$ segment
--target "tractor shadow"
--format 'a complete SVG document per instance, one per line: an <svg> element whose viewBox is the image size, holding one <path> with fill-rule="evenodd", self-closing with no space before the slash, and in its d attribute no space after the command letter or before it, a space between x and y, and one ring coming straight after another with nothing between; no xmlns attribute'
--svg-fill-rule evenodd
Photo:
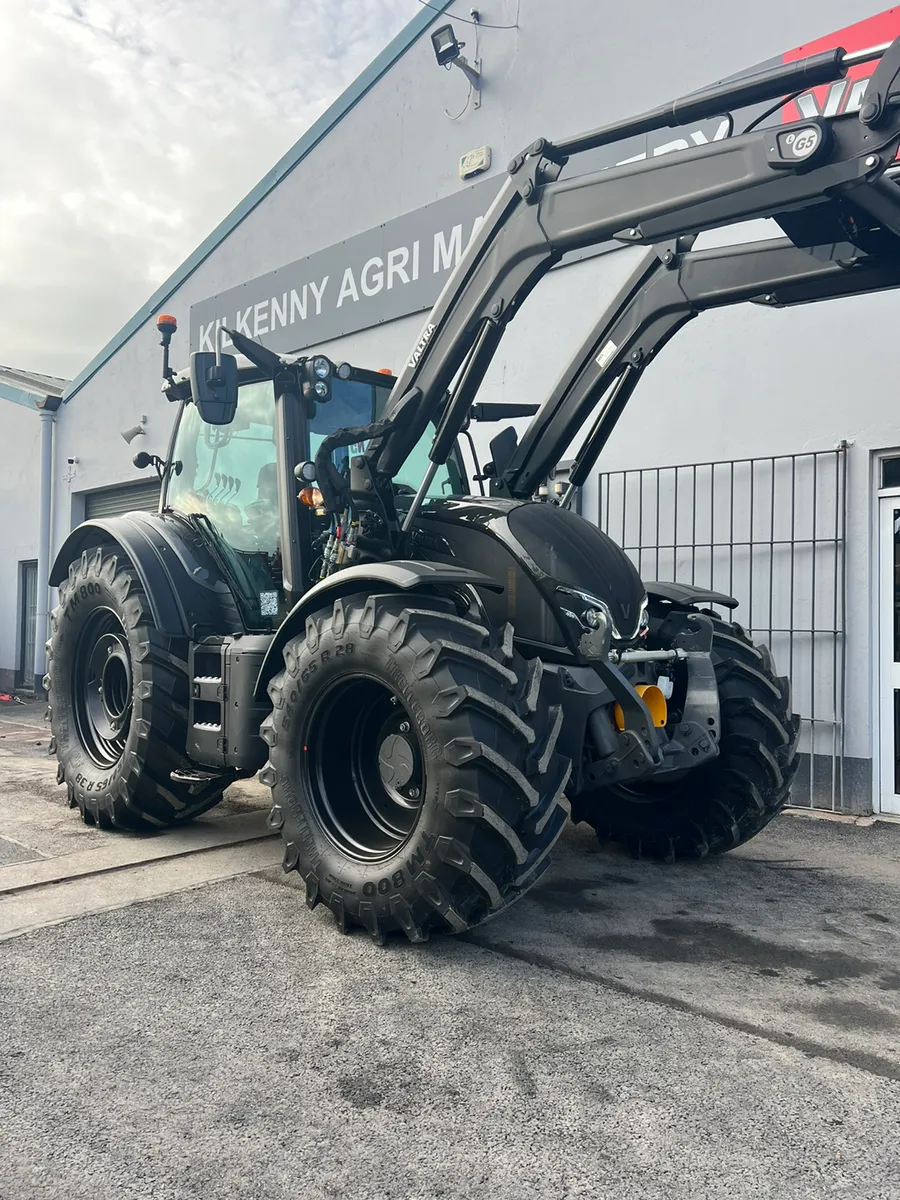
<svg viewBox="0 0 900 1200"><path fill-rule="evenodd" d="M560 841L552 865L538 885L510 910L464 937L481 947L549 967L640 990L661 990L715 1005L729 994L775 999L787 1009L807 1013L831 1028L892 1032L900 1029L900 872L886 873L881 839L865 839L866 830L848 829L853 866L842 870L841 845L829 828L819 837L813 823L784 816L745 848L720 857L671 864L635 859L616 846L600 845L586 827L571 827ZM900 829L890 849L900 854Z"/></svg>

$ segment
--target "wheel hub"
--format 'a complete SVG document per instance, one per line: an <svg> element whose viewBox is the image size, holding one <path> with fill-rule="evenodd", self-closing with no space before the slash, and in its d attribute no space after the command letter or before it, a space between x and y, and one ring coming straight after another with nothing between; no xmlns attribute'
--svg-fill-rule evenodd
<svg viewBox="0 0 900 1200"><path fill-rule="evenodd" d="M99 685L97 689L103 713L113 730L118 728L131 706L131 666L127 646L121 636L115 633L108 633L98 640L92 659L96 663L99 674Z"/></svg>
<svg viewBox="0 0 900 1200"><path fill-rule="evenodd" d="M415 772L416 762L413 747L401 734L390 733L383 741L379 753L379 769L381 780L386 790L399 805L409 808L418 808L420 789L410 782Z"/></svg>
<svg viewBox="0 0 900 1200"><path fill-rule="evenodd" d="M372 677L355 675L339 680L311 706L303 739L307 752L302 761L312 804L324 832L344 854L361 861L376 861L392 856L411 836L421 810L425 789L425 769L423 755L410 716L393 690Z"/></svg>
<svg viewBox="0 0 900 1200"><path fill-rule="evenodd" d="M74 686L74 712L81 743L93 761L100 767L109 768L119 760L124 750L131 722L133 681L130 654L124 629L115 614L107 609L97 609L82 632L77 653Z"/></svg>

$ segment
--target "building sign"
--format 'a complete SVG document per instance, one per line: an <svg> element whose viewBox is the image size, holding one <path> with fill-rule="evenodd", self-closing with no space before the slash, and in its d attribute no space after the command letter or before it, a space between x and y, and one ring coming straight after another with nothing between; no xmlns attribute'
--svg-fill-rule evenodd
<svg viewBox="0 0 900 1200"><path fill-rule="evenodd" d="M506 178L499 175L294 262L192 306L190 316L191 350L213 350L216 325L224 325L259 341L275 351L293 351L317 345L343 335L430 308Z"/></svg>

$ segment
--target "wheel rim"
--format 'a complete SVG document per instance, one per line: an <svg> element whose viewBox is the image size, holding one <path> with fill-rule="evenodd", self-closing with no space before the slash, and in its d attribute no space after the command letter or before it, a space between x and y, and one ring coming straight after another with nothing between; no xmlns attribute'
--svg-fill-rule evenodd
<svg viewBox="0 0 900 1200"><path fill-rule="evenodd" d="M338 681L314 702L307 719L302 750L304 782L317 820L329 840L344 854L360 862L373 862L391 857L410 839L418 821L426 785L424 762L414 723L400 699L390 688L370 677L352 676Z"/></svg>
<svg viewBox="0 0 900 1200"><path fill-rule="evenodd" d="M92 613L81 633L75 655L73 710L80 742L93 762L102 768L112 768L122 759L130 728L132 713L132 679L131 658L125 631L117 616L110 609L102 608Z"/></svg>

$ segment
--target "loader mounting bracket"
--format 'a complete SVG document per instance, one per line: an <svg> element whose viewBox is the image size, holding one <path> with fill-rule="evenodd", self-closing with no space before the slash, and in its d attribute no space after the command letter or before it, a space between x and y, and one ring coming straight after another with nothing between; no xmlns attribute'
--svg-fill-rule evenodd
<svg viewBox="0 0 900 1200"><path fill-rule="evenodd" d="M658 773L660 769L660 760L652 755L645 741L632 730L627 729L620 732L618 736L619 745L614 753L598 761L585 765L582 774L582 785L585 790L632 781L648 775Z"/></svg>
<svg viewBox="0 0 900 1200"><path fill-rule="evenodd" d="M675 650L682 650L688 653L708 655L712 649L713 635L712 619L702 614L694 612L673 611L665 618L656 634L656 638L666 647Z"/></svg>
<svg viewBox="0 0 900 1200"><path fill-rule="evenodd" d="M866 88L865 99L859 114L860 122L869 127L878 127L888 106L898 96L898 76L900 76L900 41L895 40L885 52Z"/></svg>

